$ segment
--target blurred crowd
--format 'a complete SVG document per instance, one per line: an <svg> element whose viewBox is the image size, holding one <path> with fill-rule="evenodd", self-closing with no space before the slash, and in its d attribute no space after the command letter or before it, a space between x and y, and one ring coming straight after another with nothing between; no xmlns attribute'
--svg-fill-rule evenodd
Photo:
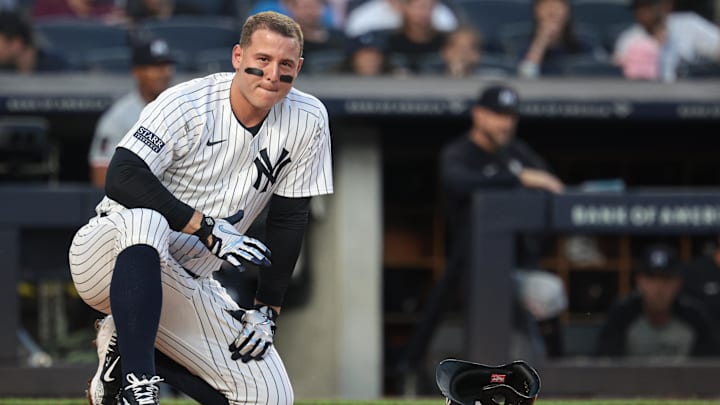
<svg viewBox="0 0 720 405"><path fill-rule="evenodd" d="M138 39L161 38L167 40L179 72L206 73L231 69L229 54L239 35L239 27L246 16L259 11L272 10L291 15L301 25L305 39L305 74L404 75L427 74L460 77L475 75L507 77L588 76L623 77L640 80L672 81L686 77L720 77L720 33L717 0L682 1L678 0L256 0L252 1L222 0L2 0L0 8L0 69L21 72L96 71L126 73L131 69L131 44Z"/></svg>

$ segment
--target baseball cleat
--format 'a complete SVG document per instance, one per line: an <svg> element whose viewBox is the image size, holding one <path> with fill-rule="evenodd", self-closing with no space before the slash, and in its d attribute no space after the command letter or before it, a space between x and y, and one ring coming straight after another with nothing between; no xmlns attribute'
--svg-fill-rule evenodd
<svg viewBox="0 0 720 405"><path fill-rule="evenodd" d="M111 314L103 319L96 321L97 336L95 342L97 349L99 364L96 372L92 378L88 381L87 398L90 405L116 405L118 402L118 394L122 386L122 372L120 362L120 354L118 349L117 338L114 322Z"/></svg>
<svg viewBox="0 0 720 405"><path fill-rule="evenodd" d="M159 401L158 397L159 389L158 383L164 380L158 376L147 377L147 376L143 374L139 378L133 373L128 373L126 378L129 385L121 390L119 405L159 405Z"/></svg>

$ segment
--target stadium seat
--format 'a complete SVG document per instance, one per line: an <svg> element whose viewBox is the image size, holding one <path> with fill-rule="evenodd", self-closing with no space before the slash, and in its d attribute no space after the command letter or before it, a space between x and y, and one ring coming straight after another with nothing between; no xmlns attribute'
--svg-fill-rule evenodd
<svg viewBox="0 0 720 405"><path fill-rule="evenodd" d="M131 56L131 49L128 47L121 47L117 48L112 48L93 50L88 52L84 59L83 64L88 70L98 72L123 74L127 74L132 69ZM185 52L177 50L172 50L171 54L175 61L175 67L178 72L194 72L196 69L196 63L190 59ZM229 49L225 52L229 55Z"/></svg>
<svg viewBox="0 0 720 405"><path fill-rule="evenodd" d="M141 25L139 35L143 37L156 37L165 39L168 43L172 52L183 52L187 57L191 66L200 52L210 49L226 48L229 53L233 45L238 42L240 32L233 19L222 17L176 17L164 20L149 21Z"/></svg>
<svg viewBox="0 0 720 405"><path fill-rule="evenodd" d="M589 57L578 57L576 58L568 58L563 64L563 74L567 76L584 77L598 77L619 78L623 77L622 69L614 65L608 61L601 61L595 58Z"/></svg>
<svg viewBox="0 0 720 405"><path fill-rule="evenodd" d="M696 78L720 78L720 63L712 61L700 61L692 64L682 64L678 69L678 77L691 79Z"/></svg>
<svg viewBox="0 0 720 405"><path fill-rule="evenodd" d="M108 25L98 21L90 20L66 19L58 19L56 20L43 20L35 23L35 30L40 44L48 46L62 53L72 65L84 67L84 61L88 52L102 49L124 47L128 46L128 31L126 27L114 25Z"/></svg>
<svg viewBox="0 0 720 405"><path fill-rule="evenodd" d="M116 48L109 48L93 50L88 51L84 60L84 64L88 69L92 71L110 73L127 74L131 68L131 52L129 47L118 47Z"/></svg>
<svg viewBox="0 0 720 405"><path fill-rule="evenodd" d="M508 77L515 76L517 69L517 65L504 54L490 54L486 53L481 56L480 64L476 68L474 73L478 75L489 76Z"/></svg>
<svg viewBox="0 0 720 405"><path fill-rule="evenodd" d="M573 0L573 17L576 22L590 26L602 36L603 40L603 44L607 50L612 50L617 35L625 28L634 23L634 18L629 7L629 1L625 0Z"/></svg>
<svg viewBox="0 0 720 405"><path fill-rule="evenodd" d="M491 52L499 51L496 33L501 29L509 25L520 23L531 23L532 17L532 3L528 0L456 0L449 4L454 8L462 23L471 25L481 32L483 36L484 49Z"/></svg>
<svg viewBox="0 0 720 405"><path fill-rule="evenodd" d="M231 59L231 49L227 48L218 48L214 49L210 49L199 52L198 53L195 58L195 70L200 73L208 74L220 72L229 72L234 71Z"/></svg>
<svg viewBox="0 0 720 405"><path fill-rule="evenodd" d="M335 49L335 50L314 51L305 55L304 61L302 69L304 73L315 74L337 72L345 59L346 55L344 51Z"/></svg>

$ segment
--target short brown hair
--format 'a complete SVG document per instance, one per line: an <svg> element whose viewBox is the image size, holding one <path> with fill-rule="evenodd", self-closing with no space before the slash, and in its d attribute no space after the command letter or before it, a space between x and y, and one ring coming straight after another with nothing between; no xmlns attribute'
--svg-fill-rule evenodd
<svg viewBox="0 0 720 405"><path fill-rule="evenodd" d="M292 18L276 12L270 11L266 11L249 16L243 26L239 43L242 48L246 48L250 45L252 34L259 29L267 29L277 33L288 38L293 38L297 40L300 47L300 57L303 53L303 35L299 25Z"/></svg>

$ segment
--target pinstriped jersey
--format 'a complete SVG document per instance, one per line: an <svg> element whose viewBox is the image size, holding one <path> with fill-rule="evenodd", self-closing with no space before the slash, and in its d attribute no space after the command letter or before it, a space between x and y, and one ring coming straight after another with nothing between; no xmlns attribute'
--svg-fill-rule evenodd
<svg viewBox="0 0 720 405"><path fill-rule="evenodd" d="M293 88L286 97L272 107L268 115L255 135L243 127L233 114L230 103L230 89L234 73L218 73L179 84L167 90L144 108L138 121L118 145L137 154L175 197L201 212L214 217L226 217L243 208L245 217L235 227L244 233L265 206L272 194L288 197L305 197L333 193L330 132L327 112L323 104L315 97ZM218 269L222 260L207 254L207 249L193 236L175 232L174 238L187 239L178 243L171 243L171 247L181 245L181 251L171 253L177 258L179 254L186 258L180 263L199 274ZM95 209L98 213L119 211L124 207L106 196Z"/></svg>

